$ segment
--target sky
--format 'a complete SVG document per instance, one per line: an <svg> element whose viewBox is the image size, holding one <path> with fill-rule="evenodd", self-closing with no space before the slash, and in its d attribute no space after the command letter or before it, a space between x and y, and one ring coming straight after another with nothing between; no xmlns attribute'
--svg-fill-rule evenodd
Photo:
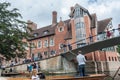
<svg viewBox="0 0 120 80"><path fill-rule="evenodd" d="M24 21L30 20L36 23L38 27L39 28L49 25L52 23L52 11L57 11L57 19L58 23L60 21L60 17L62 17L62 20L66 20L69 19L70 7L75 6L76 3L80 5L88 10L90 14L95 13L96 13L98 20L98 21L104 19L108 18L112 18L113 19L112 22L114 27L117 28L120 23L120 0L0 0L0 2L10 2L11 4L11 8L15 8L19 9L19 14L20 12L22 16Z"/></svg>

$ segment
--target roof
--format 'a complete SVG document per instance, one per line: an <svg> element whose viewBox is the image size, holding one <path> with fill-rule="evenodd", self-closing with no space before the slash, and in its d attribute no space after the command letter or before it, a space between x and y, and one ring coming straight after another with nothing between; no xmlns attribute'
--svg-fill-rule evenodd
<svg viewBox="0 0 120 80"><path fill-rule="evenodd" d="M112 19L113 18L109 18L102 20L98 21L98 31L97 29L98 33L99 33L103 32L109 23Z"/></svg>
<svg viewBox="0 0 120 80"><path fill-rule="evenodd" d="M76 6L80 7L83 11L87 13L91 20L91 15L90 15L88 10L80 5L78 4L76 4L74 8L73 6L73 8L69 15L71 17L73 17L73 14L75 10Z"/></svg>
<svg viewBox="0 0 120 80"><path fill-rule="evenodd" d="M37 34L37 36L30 39L29 40L39 39L40 38L48 36L55 35L55 29L58 25L58 22L57 24L53 26L51 25L46 26L35 30L31 32L33 33L31 33L32 35ZM65 19L64 23L67 24L69 23L70 19L66 20ZM70 37L66 35L66 38L68 38ZM48 32L46 34L43 32Z"/></svg>

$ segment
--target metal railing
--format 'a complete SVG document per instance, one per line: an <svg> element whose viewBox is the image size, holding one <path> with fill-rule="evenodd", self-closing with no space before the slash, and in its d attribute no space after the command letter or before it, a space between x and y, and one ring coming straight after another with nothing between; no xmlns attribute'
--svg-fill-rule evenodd
<svg viewBox="0 0 120 80"><path fill-rule="evenodd" d="M96 43L97 42L103 41L109 39L116 37L119 37L120 35L120 28L116 28L118 29L114 29L104 32L100 32L99 34L87 37L87 38L79 40L70 44L69 45L72 47L71 50L77 49L77 48L85 46ZM70 49L69 50L68 44L67 45L66 43L67 47L63 47L66 48L67 52L66 50L67 53Z"/></svg>

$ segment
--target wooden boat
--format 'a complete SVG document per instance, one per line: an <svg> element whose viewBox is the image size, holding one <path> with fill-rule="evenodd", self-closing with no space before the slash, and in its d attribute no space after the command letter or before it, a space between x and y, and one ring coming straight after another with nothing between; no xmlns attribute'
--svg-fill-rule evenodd
<svg viewBox="0 0 120 80"><path fill-rule="evenodd" d="M93 74L95 75L84 76L86 77L81 77L67 76L51 76L46 78L46 80L104 80L105 77L108 77L104 74Z"/></svg>
<svg viewBox="0 0 120 80"><path fill-rule="evenodd" d="M7 77L19 75L22 73L2 73L1 76L5 76Z"/></svg>
<svg viewBox="0 0 120 80"><path fill-rule="evenodd" d="M40 79L43 80L104 80L105 77L108 77L104 74L93 74L95 75L91 75L83 77L76 77L67 75L59 76L46 76L46 79ZM11 77L7 80L31 80L31 78L27 78L23 77L24 78L20 77L15 77L13 78Z"/></svg>
<svg viewBox="0 0 120 80"><path fill-rule="evenodd" d="M16 78L9 78L6 80L32 80L29 78L23 78L20 77Z"/></svg>

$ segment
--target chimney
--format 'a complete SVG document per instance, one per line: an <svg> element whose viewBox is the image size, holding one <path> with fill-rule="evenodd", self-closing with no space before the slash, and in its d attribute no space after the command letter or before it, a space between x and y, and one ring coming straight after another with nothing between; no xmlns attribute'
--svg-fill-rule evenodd
<svg viewBox="0 0 120 80"><path fill-rule="evenodd" d="M74 7L73 6L70 8L71 12L73 11Z"/></svg>
<svg viewBox="0 0 120 80"><path fill-rule="evenodd" d="M37 29L37 24L29 20L27 22L27 31L30 32Z"/></svg>
<svg viewBox="0 0 120 80"><path fill-rule="evenodd" d="M120 24L118 24L118 30L120 33Z"/></svg>
<svg viewBox="0 0 120 80"><path fill-rule="evenodd" d="M57 13L58 12L54 11L52 13L52 25L55 25L57 22Z"/></svg>
<svg viewBox="0 0 120 80"><path fill-rule="evenodd" d="M120 28L120 24L118 24L118 28Z"/></svg>

